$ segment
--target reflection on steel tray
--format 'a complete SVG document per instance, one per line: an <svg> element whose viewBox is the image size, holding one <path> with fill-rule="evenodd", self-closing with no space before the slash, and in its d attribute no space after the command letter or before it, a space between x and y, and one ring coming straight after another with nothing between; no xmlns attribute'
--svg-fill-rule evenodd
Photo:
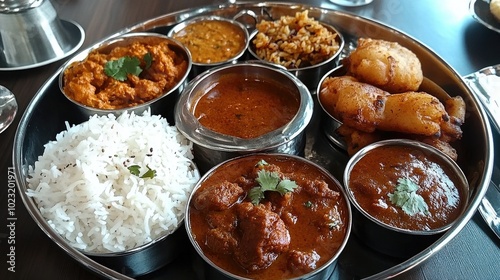
<svg viewBox="0 0 500 280"><path fill-rule="evenodd" d="M486 67L478 71L464 77L466 82L482 103L490 117L494 127L500 134L500 64L495 66Z"/></svg>
<svg viewBox="0 0 500 280"><path fill-rule="evenodd" d="M424 75L432 80L446 90L462 96L468 105L467 120L463 126L464 136L458 149L460 156L459 163L470 183L470 203L465 212L448 231L429 247L407 259L394 259L369 250L357 237L352 235L338 263L338 268L330 278L335 279L370 278L386 278L400 274L422 263L448 243L465 225L475 212L487 189L491 176L493 165L492 147L493 143L491 131L486 124L487 118L477 99L470 91L459 75L444 61L431 50L409 36L382 24L343 12L305 5L282 3L231 3L187 10L169 14L123 29L119 33L138 31L153 31L166 34L176 23L199 15L215 15L232 18L239 13L244 13L239 19L250 28L256 24L254 18L245 16L245 11L250 10L264 18L277 18L283 15L293 15L297 11L309 9L309 16L334 26L344 35L347 47L352 46L358 37L369 37L396 41L413 51L421 60ZM22 117L14 144L14 164L18 178L23 178L26 172L27 165L32 164L43 150L43 145L54 137L59 131L64 130L64 121L77 124L85 120L81 117L73 114L62 94L58 94L57 77L59 73L55 73L38 92ZM325 167L340 180L348 158L345 152L332 145L318 128L321 124L321 118L316 111L313 121L307 131L306 157ZM143 279L167 278L188 279L211 279L210 271L186 242L187 251L183 252L178 259L159 270L141 277ZM128 278L88 258L75 249L66 244L45 222L37 222L41 229L72 257L86 267L104 277L111 278ZM19 182L21 197L25 205L31 213L38 213L36 206L24 193L26 186L25 182ZM50 110L55 106L61 110Z"/></svg>

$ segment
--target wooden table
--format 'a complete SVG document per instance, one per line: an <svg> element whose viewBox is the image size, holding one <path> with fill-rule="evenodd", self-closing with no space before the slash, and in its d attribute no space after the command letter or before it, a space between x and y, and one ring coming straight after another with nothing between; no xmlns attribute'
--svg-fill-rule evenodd
<svg viewBox="0 0 500 280"><path fill-rule="evenodd" d="M0 279L93 279L98 277L71 258L50 240L38 227L28 214L19 198L16 202L15 215L17 219L15 231L15 273L9 272L7 263L10 252L8 238L11 233L7 227L7 187L9 183L8 174L12 167L12 146L17 124L29 102L40 87L58 68L64 60L30 70L0 72L0 83L13 91L16 95L20 109L13 125L0 135L0 187L0 219L4 225L0 229ZM452 66L460 75L466 75L489 65L500 64L500 35L486 28L473 20L468 10L468 0L425 0L415 1L376 0L368 6L359 8L346 8L345 10L365 17L372 18L397 28L427 45ZM477 213L458 235L442 249L421 265L397 278L405 279L500 279L500 240L494 236ZM214 0L172 1L148 0L79 0L52 0L60 18L77 22L85 29L86 35L83 48L125 27L175 11L223 2ZM331 9L343 9L324 0L290 1L299 2ZM498 173L494 175L498 180Z"/></svg>

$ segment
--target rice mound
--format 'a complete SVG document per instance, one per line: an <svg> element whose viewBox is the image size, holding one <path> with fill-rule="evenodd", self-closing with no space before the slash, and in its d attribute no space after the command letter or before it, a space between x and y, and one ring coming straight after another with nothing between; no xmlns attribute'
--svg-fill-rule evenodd
<svg viewBox="0 0 500 280"><path fill-rule="evenodd" d="M338 34L331 31L313 18L308 17L308 10L301 12L297 12L295 16L282 16L279 20L273 21L268 21L264 20L256 25L258 32L253 41L256 55L260 58L273 63L278 64L290 69L305 67L315 65L327 60L337 52L340 46L336 39Z"/></svg>
<svg viewBox="0 0 500 280"><path fill-rule="evenodd" d="M193 163L192 144L162 117L153 115L148 111L141 115L125 113L117 117L111 114L107 116L93 116L87 121L78 125L71 126L66 122L66 130L59 133L55 140L46 144L44 152L29 170L27 195L34 199L42 215L51 227L74 247L87 252L96 253L119 252L140 246L174 231L184 218L185 208L189 195L200 176ZM157 172L154 177L141 178L148 170ZM133 175L131 165L139 169L139 175Z"/></svg>

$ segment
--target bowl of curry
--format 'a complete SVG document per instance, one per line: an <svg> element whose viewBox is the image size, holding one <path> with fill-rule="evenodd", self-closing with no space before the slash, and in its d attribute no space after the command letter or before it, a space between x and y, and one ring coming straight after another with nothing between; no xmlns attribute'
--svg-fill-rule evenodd
<svg viewBox="0 0 500 280"><path fill-rule="evenodd" d="M353 233L375 250L396 257L408 257L424 249L435 241L452 226L455 220L462 215L468 205L469 189L467 178L454 160L434 147L416 140L400 139L392 139L377 142L364 147L349 160L344 171L344 184L348 198L353 206Z"/></svg>
<svg viewBox="0 0 500 280"><path fill-rule="evenodd" d="M249 35L247 30L243 24L233 19L226 18L212 15L213 16L200 16L182 22L173 27L169 32L168 35L185 45L189 50L191 54L193 64L192 77L212 67L235 62L245 53L249 43Z"/></svg>
<svg viewBox="0 0 500 280"><path fill-rule="evenodd" d="M111 113L118 115L125 111L141 113L150 107L152 113L171 112L180 93L187 82L187 78L192 65L190 53L180 42L161 34L146 32L138 32L115 36L94 45L78 54L63 65L59 78L59 86L64 96L79 108L85 115L103 115Z"/></svg>
<svg viewBox="0 0 500 280"><path fill-rule="evenodd" d="M313 110L313 102L311 94L302 82L288 72L270 65L250 61L216 67L206 71L192 80L181 94L175 110L175 123L180 132L193 142L193 151L197 165L202 170L206 171L225 160L244 154L258 152L278 152L298 155L303 154L305 146L305 130L312 118Z"/></svg>
<svg viewBox="0 0 500 280"><path fill-rule="evenodd" d="M258 153L234 158L220 164L209 171L198 182L189 198L185 221L185 226L190 240L197 252L213 269L214 273L234 279L326 279L332 274L336 267L337 260L348 240L351 228L351 209L345 193L339 182L325 169L302 157L276 153Z"/></svg>

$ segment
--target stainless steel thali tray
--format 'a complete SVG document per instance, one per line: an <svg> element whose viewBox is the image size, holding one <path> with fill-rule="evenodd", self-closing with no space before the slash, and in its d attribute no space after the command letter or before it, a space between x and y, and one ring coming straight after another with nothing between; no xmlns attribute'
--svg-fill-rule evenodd
<svg viewBox="0 0 500 280"><path fill-rule="evenodd" d="M309 16L336 27L345 38L347 51L354 45L358 37L368 37L396 41L413 51L421 60L424 75L454 95L461 95L467 103L467 113L466 122L463 126L464 135L458 150L460 157L458 162L470 182L470 203L465 212L448 231L429 247L407 259L397 259L382 255L369 249L352 235L338 262L338 267L331 279L388 278L398 275L419 265L432 256L456 236L474 214L486 192L493 171L493 138L486 114L475 97L457 72L430 49L410 36L381 23L344 12L311 6L287 3L255 3L237 2L190 9L164 15L121 30L114 35L138 31L151 31L166 34L176 23L201 15L215 15L231 18L238 14L249 10L263 17L278 18L282 15L293 15L296 11L309 10ZM22 178L26 171L28 165L32 165L43 151L43 145L54 138L57 133L65 129L64 121L74 124L85 121L84 117L79 115L60 92L57 81L60 69L49 78L36 94L21 118L14 143L13 159L17 177ZM319 115L316 111L313 121L308 129L305 156L323 166L341 181L341 177L348 158L345 152L332 145L320 130L321 120ZM141 277L141 279L171 278L178 279L212 279L205 264L196 254L186 238L185 251L173 262L161 269ZM38 221L41 217L33 201L25 195L26 183L19 180L20 195L27 209L43 231L69 255L84 266L105 278L128 279L129 278L90 259L64 242L46 223ZM254 19L243 15L239 19L250 28L255 25Z"/></svg>

